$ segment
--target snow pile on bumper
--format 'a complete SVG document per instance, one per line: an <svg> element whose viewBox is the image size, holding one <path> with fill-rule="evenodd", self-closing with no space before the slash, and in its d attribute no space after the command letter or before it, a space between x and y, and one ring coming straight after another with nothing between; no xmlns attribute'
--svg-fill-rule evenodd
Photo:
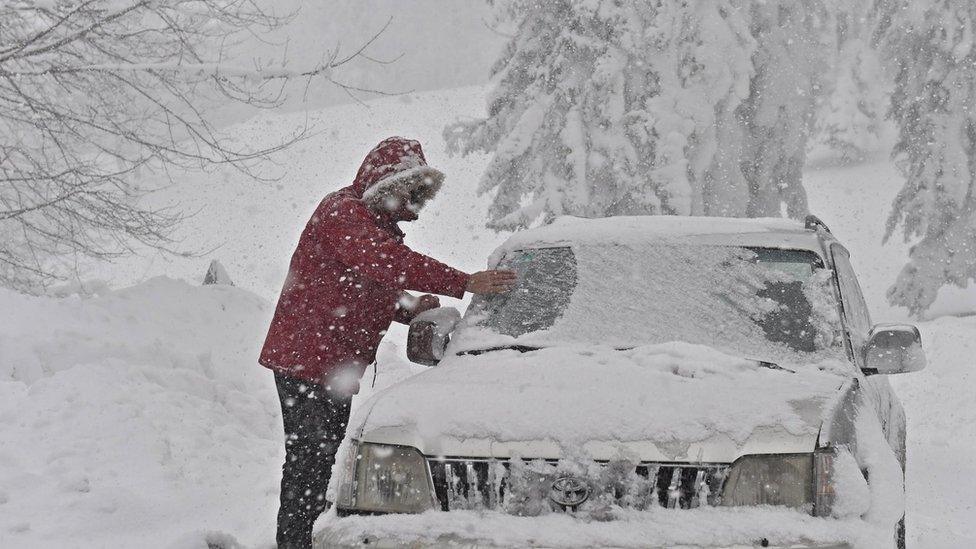
<svg viewBox="0 0 976 549"><path fill-rule="evenodd" d="M517 517L491 512L463 511L446 513L435 511L417 515L356 516L339 518L332 512L319 524L321 529L316 538L317 547L394 546L561 547L571 548L594 547L702 547L757 546L764 538L772 547L885 547L890 546L892 533L889 529L877 527L860 520L832 520L820 519L785 509L759 508L672 510L658 508L647 511L619 511L612 521L583 521L566 514L552 514L539 517Z"/></svg>

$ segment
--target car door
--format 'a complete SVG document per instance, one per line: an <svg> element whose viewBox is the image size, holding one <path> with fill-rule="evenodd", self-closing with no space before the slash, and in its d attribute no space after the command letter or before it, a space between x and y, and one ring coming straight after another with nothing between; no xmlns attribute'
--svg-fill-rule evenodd
<svg viewBox="0 0 976 549"><path fill-rule="evenodd" d="M863 350L873 326L868 308L861 290L847 250L839 244L835 244L830 247L842 303L844 322L847 328L849 349L858 368L863 368ZM892 389L886 376L880 375L860 376L860 382L864 390L864 395L876 412L884 433L891 448L898 456L900 462L904 465L905 461L904 451L905 423L904 412Z"/></svg>

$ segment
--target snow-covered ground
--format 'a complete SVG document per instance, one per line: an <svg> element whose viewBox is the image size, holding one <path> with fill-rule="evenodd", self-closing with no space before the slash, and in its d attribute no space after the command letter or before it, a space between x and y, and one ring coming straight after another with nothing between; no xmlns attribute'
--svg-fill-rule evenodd
<svg viewBox="0 0 976 549"><path fill-rule="evenodd" d="M309 114L319 133L278 157L280 180L271 184L242 180L232 170L186 176L155 198L161 202L176 200L195 213L181 231L185 248L199 251L217 248L203 257L174 259L150 254L96 267L96 276L109 284L87 283L69 297L32 298L0 290L0 452L0 547L206 547L205 539L235 539L247 548L272 544L279 468L283 454L276 397L271 376L254 362L292 249L307 217L322 196L351 180L363 155L379 140L394 133L421 139L430 162L449 174L443 193L430 205L427 217L407 228L409 244L466 270L483 268L488 253L505 237L482 229L487 200L473 194L486 157L449 158L440 133L445 123L482 113L484 94L478 87L383 99L364 107L350 104ZM976 318L944 316L921 325L930 361L929 370L893 379L909 417L909 535L916 548L970 547L976 540L976 407L971 406L976 387L971 357L976 356ZM823 217L849 246L876 321L904 320L904 312L887 307L883 295L903 261L906 248L902 244L879 245L886 210L900 183L899 174L885 157L855 166L820 166L807 171L811 209ZM400 347L405 331L396 328L381 351L377 389L424 368L405 363ZM259 116L235 130L242 140L268 140L305 120L302 114ZM976 311L973 292L945 292L933 315ZM210 258L220 258L238 287L198 287Z"/></svg>
<svg viewBox="0 0 976 549"><path fill-rule="evenodd" d="M920 325L929 361L928 370L894 379L893 384L906 409L908 421L908 467L907 488L909 492L907 506L910 523L909 532L917 547L930 548L970 547L976 544L976 470L976 412L973 405L973 396L976 392L976 373L973 368L976 354L976 318L945 317Z"/></svg>

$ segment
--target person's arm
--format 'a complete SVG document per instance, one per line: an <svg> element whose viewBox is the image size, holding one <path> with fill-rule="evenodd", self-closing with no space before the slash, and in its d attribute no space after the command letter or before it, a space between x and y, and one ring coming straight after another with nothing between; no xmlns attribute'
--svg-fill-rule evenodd
<svg viewBox="0 0 976 549"><path fill-rule="evenodd" d="M318 233L323 244L331 247L331 251L339 261L364 276L389 287L441 294L458 298L462 297L468 285L469 275L422 254L415 252L375 225L371 212L358 200L342 200L318 222Z"/></svg>

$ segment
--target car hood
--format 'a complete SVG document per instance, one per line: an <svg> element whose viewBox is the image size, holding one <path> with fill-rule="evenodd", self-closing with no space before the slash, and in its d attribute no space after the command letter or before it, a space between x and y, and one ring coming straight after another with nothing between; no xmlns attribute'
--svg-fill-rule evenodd
<svg viewBox="0 0 976 549"><path fill-rule="evenodd" d="M415 446L428 456L555 458L582 453L594 459L627 459L645 461L729 462L746 453L812 452L821 426L839 398L839 390L847 381L845 365L837 362L787 366L791 370L775 369L758 362L726 355L707 347L678 342L624 350L586 347L556 347L524 352L509 350L446 358L441 364L378 393L359 408L351 423L353 435L364 441Z"/></svg>

